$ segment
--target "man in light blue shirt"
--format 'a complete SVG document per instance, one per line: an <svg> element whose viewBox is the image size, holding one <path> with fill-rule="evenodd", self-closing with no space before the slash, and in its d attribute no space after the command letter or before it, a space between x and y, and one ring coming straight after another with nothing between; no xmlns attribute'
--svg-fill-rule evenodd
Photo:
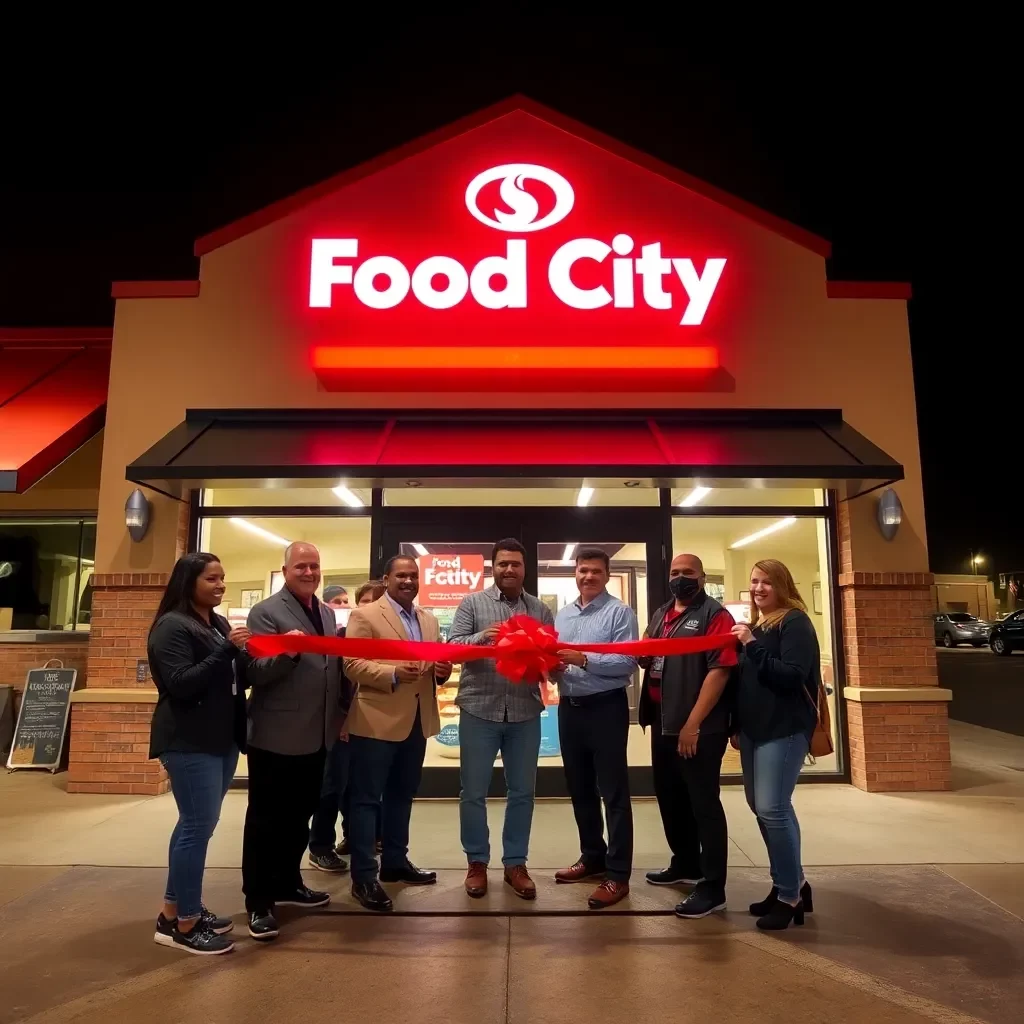
<svg viewBox="0 0 1024 1024"><path fill-rule="evenodd" d="M570 867L556 872L556 883L572 883L603 879L587 900L591 910L614 905L628 895L633 853L633 824L628 782L627 753L629 710L626 689L638 664L634 657L610 654L588 654L566 650L560 652L564 664L560 681L559 732L562 759L580 838L580 859ZM559 611L554 622L561 641L576 644L622 642L638 640L638 624L633 610L607 592L611 564L605 550L585 546L576 554L576 580L580 597ZM608 828L608 842L604 837L601 803L603 799Z"/></svg>

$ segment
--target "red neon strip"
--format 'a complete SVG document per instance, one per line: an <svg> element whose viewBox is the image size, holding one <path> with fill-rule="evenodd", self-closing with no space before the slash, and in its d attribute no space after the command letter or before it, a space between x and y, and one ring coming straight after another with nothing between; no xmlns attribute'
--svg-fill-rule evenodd
<svg viewBox="0 0 1024 1024"><path fill-rule="evenodd" d="M633 347L589 347L564 346L546 347L516 346L509 347L459 346L438 347L434 346L374 348L359 346L319 346L313 350L313 368L319 371L351 371L356 372L400 370L415 371L447 370L468 372L535 371L539 374L548 371L579 370L584 366L589 370L634 371L673 371L711 370L719 368L718 349L712 346L670 347L647 346Z"/></svg>

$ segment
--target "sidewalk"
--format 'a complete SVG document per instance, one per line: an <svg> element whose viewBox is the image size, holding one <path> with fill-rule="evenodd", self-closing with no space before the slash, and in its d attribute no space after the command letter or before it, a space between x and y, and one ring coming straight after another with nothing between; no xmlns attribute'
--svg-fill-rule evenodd
<svg viewBox="0 0 1024 1024"><path fill-rule="evenodd" d="M553 885L550 874L576 856L575 830L568 802L541 801L536 812L530 866L540 890L536 904L523 903L502 887L500 872L492 869L489 898L474 902L464 895L455 802L421 802L414 807L412 858L441 872L437 887L396 891L396 909L412 916L371 918L350 902L347 877L308 873L307 880L335 894L328 913L286 917L282 939L268 950L245 938L238 870L245 793L229 793L211 850L206 899L217 911L236 915L237 952L214 963L157 947L150 939L175 811L171 797L67 796L60 777L24 772L0 778L0 1020L247 1021L257 1014L277 1022L328 1018L462 1022L698 1020L710 1015L731 1021L1020 1021L1024 1007L1024 739L954 722L954 793L867 795L850 787L811 785L797 789L807 871L815 889L815 911L804 928L770 936L755 931L744 905L767 891L766 854L739 788L724 792L731 833L729 913L706 921L680 922L670 912L680 893L644 885L642 872L668 861L655 803L636 801L636 858L631 898L609 913L586 913L584 887ZM501 803L491 807L492 842L500 835Z"/></svg>

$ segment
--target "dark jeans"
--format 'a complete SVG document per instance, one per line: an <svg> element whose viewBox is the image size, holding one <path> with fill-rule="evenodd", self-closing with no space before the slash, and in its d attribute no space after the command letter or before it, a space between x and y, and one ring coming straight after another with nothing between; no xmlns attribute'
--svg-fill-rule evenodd
<svg viewBox="0 0 1024 1024"><path fill-rule="evenodd" d="M216 755L204 753L166 752L159 758L168 774L179 817L170 837L168 857L168 876L164 899L166 903L177 904L179 918L186 920L199 917L202 907L202 887L208 844L218 821L224 796L234 776L239 754L235 747L226 755Z"/></svg>
<svg viewBox="0 0 1024 1024"><path fill-rule="evenodd" d="M628 700L624 688L609 693L579 698L562 697L559 706L559 736L564 770L579 833L582 859L590 868L606 870L608 879L628 882L631 873L633 850L633 820L630 800L627 764L627 746L629 722ZM603 800L609 840L605 843L601 807Z"/></svg>
<svg viewBox="0 0 1024 1024"><path fill-rule="evenodd" d="M350 782L351 798L351 817L348 835L353 884L371 882L377 878L378 870L375 847L377 814L382 816L382 869L404 868L408 860L409 830L413 800L419 787L426 745L418 710L409 736L401 743L352 735L349 741L351 748Z"/></svg>
<svg viewBox="0 0 1024 1024"><path fill-rule="evenodd" d="M326 759L319 804L313 816L310 832L309 849L312 854L321 855L331 852L337 842L336 825L340 811L343 835L348 836L351 814L351 789L349 785L351 750L350 742L338 740ZM376 836L379 842L381 835L381 815L378 810Z"/></svg>
<svg viewBox="0 0 1024 1024"><path fill-rule="evenodd" d="M717 889L724 891L727 875L728 839L727 819L720 798L720 774L727 741L726 733L701 733L695 756L683 759L677 752L678 736L661 735L656 723L651 730L652 766L654 786L667 842L672 852L672 868L688 878L702 878Z"/></svg>
<svg viewBox="0 0 1024 1024"><path fill-rule="evenodd" d="M277 900L303 884L300 869L301 861L309 839L309 820L317 806L322 783L326 753L324 749L308 755L284 755L250 747L248 751L249 784L242 853L242 878L247 910L269 910Z"/></svg>

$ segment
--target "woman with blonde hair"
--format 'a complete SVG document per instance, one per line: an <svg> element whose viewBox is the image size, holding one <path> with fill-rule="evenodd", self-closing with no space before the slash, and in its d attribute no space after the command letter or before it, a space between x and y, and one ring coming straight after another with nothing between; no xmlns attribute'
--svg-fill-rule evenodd
<svg viewBox="0 0 1024 1024"><path fill-rule="evenodd" d="M777 559L764 559L754 564L750 575L751 625L737 624L732 631L743 646L737 700L740 750L746 799L756 818L768 851L773 887L766 900L749 906L759 928L780 931L794 922L799 925L813 908L811 888L803 876L800 847L800 827L791 801L817 719L816 704L820 683L820 654L816 633L789 569Z"/></svg>

